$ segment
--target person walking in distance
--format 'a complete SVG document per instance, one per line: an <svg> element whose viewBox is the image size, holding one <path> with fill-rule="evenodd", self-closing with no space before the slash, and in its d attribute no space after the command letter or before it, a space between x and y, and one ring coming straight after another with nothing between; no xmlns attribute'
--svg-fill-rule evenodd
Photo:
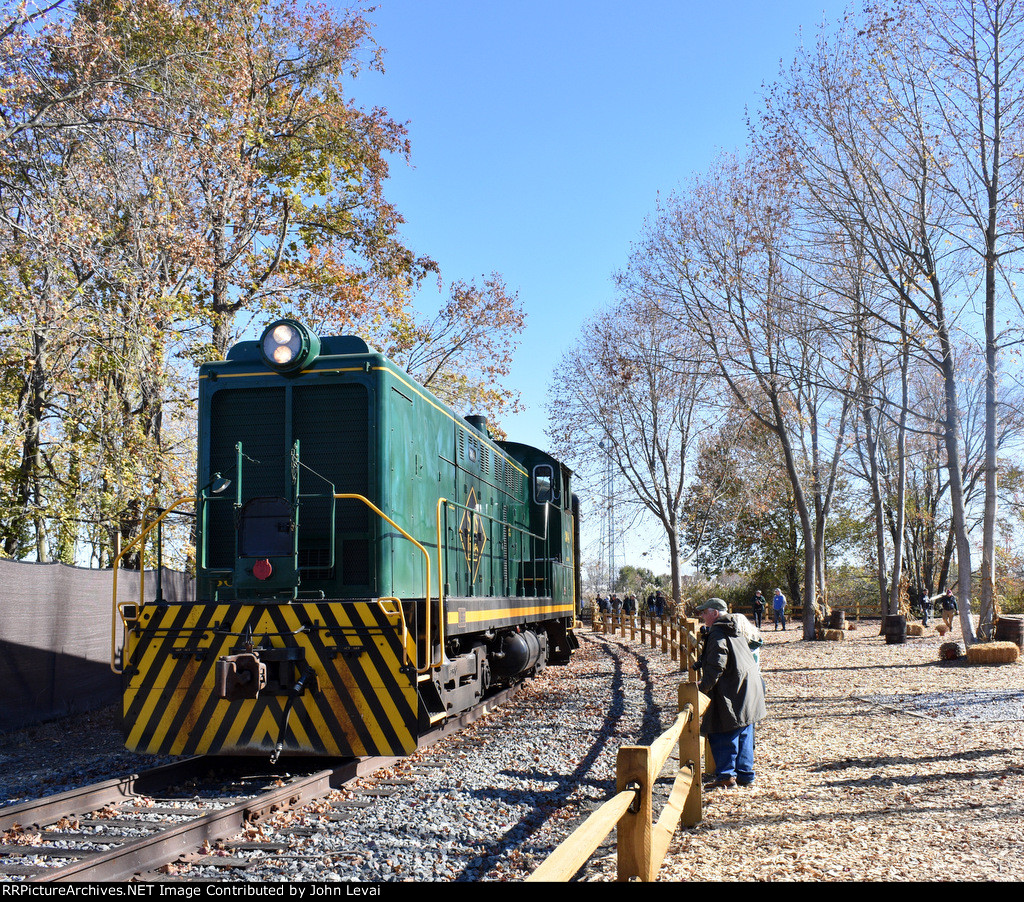
<svg viewBox="0 0 1024 902"><path fill-rule="evenodd" d="M776 588L773 600L773 609L775 630L778 631L780 623L783 631L786 631L785 608L786 600L780 588Z"/></svg>
<svg viewBox="0 0 1024 902"><path fill-rule="evenodd" d="M920 605L922 613L922 624L925 628L929 626L929 619L932 613L933 603L932 598L927 595L923 590L920 595Z"/></svg>
<svg viewBox="0 0 1024 902"><path fill-rule="evenodd" d="M761 628L764 613L766 609L766 603L761 591L757 589L751 603L753 621L754 625L759 629Z"/></svg>
<svg viewBox="0 0 1024 902"><path fill-rule="evenodd" d="M763 679L749 647L747 638L738 627L736 615L730 615L723 599L712 598L697 608L706 631L699 667L700 672L699 691L711 699L701 723L701 733L708 740L715 763L714 788L749 786L755 779L754 758L755 724L767 715Z"/></svg>
<svg viewBox="0 0 1024 902"><path fill-rule="evenodd" d="M942 610L942 617L946 624L949 631L952 631L954 621L958 612L958 603L955 595L952 589L947 589L945 593L940 596L935 597L939 599L939 603Z"/></svg>

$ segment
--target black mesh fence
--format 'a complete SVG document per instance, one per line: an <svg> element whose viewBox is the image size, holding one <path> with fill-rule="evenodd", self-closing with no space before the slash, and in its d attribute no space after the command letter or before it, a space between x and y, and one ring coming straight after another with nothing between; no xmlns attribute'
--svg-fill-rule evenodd
<svg viewBox="0 0 1024 902"><path fill-rule="evenodd" d="M120 695L120 677L111 669L113 571L85 569L58 564L38 564L0 560L0 731L8 731L63 715L81 712L114 703ZM158 587L166 601L186 601L194 597L193 581L185 574L163 569L158 580L156 571L146 571L144 580L146 599L155 600ZM117 584L119 603L139 600L139 572L119 570ZM117 618L117 648L122 642L120 618Z"/></svg>

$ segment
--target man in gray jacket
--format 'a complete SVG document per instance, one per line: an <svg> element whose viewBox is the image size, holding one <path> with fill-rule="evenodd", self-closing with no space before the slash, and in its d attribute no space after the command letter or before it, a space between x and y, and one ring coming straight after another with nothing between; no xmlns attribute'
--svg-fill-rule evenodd
<svg viewBox="0 0 1024 902"><path fill-rule="evenodd" d="M701 724L701 734L707 738L715 762L716 776L714 787L747 786L754 782L754 729L756 722L766 716L766 710L763 681L744 635L722 599L712 598L697 608L706 628L706 634L699 666L700 672L699 690L711 699Z"/></svg>

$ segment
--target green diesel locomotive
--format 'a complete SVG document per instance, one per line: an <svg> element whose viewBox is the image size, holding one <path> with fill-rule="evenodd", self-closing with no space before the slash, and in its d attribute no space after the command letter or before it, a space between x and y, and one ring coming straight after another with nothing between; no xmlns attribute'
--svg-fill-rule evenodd
<svg viewBox="0 0 1024 902"><path fill-rule="evenodd" d="M125 745L144 754L408 755L425 731L475 705L491 692L551 665L567 663L577 643L573 630L579 608L578 510L567 467L534 447L491 440L483 418L463 418L362 340L351 336L317 337L296 321L282 320L269 325L260 340L237 343L224 361L204 365L199 373L198 491L195 501L196 601L119 605Z"/></svg>

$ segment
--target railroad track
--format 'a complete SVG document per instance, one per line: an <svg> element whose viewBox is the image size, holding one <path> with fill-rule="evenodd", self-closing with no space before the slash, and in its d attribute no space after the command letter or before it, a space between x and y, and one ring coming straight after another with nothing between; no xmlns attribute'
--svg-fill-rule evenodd
<svg viewBox="0 0 1024 902"><path fill-rule="evenodd" d="M321 767L292 762L279 769L262 768L254 760L192 758L139 774L95 784L42 800L3 809L0 815L3 842L0 848L0 875L32 882L78 880L103 881L131 879L233 835L276 812L317 799L353 777L381 766L381 761L369 759L328 763Z"/></svg>
<svg viewBox="0 0 1024 902"><path fill-rule="evenodd" d="M397 760L393 758L373 758L321 760L292 758L273 764L262 758L196 758L188 758L140 773L108 780L45 798L0 808L0 880L21 880L27 882L85 881L117 881L158 878L160 869L184 857L194 857L276 813L314 801L354 779L374 772ZM420 747L428 746L469 724L516 693L516 685L421 738ZM258 849L261 843L238 843L233 848Z"/></svg>

